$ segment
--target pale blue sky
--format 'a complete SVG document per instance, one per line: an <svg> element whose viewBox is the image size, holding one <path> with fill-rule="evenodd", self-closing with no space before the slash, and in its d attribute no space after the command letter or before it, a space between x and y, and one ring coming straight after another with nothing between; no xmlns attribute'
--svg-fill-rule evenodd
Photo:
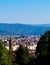
<svg viewBox="0 0 50 65"><path fill-rule="evenodd" d="M49 24L50 22L50 0L0 0L0 23L17 23L30 24Z"/></svg>

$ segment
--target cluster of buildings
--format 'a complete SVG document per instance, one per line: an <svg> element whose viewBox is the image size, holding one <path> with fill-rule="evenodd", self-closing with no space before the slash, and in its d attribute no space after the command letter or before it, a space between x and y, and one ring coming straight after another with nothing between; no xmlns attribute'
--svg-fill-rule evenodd
<svg viewBox="0 0 50 65"><path fill-rule="evenodd" d="M3 41L4 45L7 49L8 51L11 47L12 49L12 51L16 51L18 49L19 45L22 45L28 48L30 54L31 52L32 54L35 53L38 41L39 41L40 37L41 36L18 36L20 37L14 36L15 37L11 36L13 37L7 36L2 36L4 37L0 37L1 40ZM9 41L10 41L10 42L9 43ZM10 43L11 43L11 44L10 45Z"/></svg>

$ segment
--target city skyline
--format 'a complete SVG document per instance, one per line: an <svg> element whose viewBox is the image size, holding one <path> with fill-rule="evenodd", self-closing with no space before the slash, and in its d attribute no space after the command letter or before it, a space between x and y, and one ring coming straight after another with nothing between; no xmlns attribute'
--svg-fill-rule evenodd
<svg viewBox="0 0 50 65"><path fill-rule="evenodd" d="M29 24L50 24L50 0L0 0L0 23L16 23Z"/></svg>

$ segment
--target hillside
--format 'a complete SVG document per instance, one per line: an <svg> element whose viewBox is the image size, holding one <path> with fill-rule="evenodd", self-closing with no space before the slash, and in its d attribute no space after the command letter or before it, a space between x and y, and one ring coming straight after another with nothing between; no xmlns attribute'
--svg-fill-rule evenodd
<svg viewBox="0 0 50 65"><path fill-rule="evenodd" d="M40 35L44 34L47 30L50 30L50 24L40 24L32 25L20 24L3 24L5 23L1 24L0 22L0 35L6 34L7 36L7 34L12 35L16 35L14 34L21 35Z"/></svg>

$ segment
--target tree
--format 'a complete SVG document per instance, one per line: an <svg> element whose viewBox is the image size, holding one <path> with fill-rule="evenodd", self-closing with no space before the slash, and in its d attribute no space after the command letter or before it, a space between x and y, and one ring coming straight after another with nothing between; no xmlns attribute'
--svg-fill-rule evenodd
<svg viewBox="0 0 50 65"><path fill-rule="evenodd" d="M37 45L36 52L36 54L41 53L39 54L45 55L50 54L50 31L49 31L45 33L40 39Z"/></svg>
<svg viewBox="0 0 50 65"><path fill-rule="evenodd" d="M37 59L36 55L31 55L33 56L30 56L28 65L36 65L36 59Z"/></svg>
<svg viewBox="0 0 50 65"><path fill-rule="evenodd" d="M37 65L48 65L50 62L49 63L50 59L50 31L48 31L43 35L42 36L39 41L37 45L36 51L37 57Z"/></svg>
<svg viewBox="0 0 50 65"><path fill-rule="evenodd" d="M0 39L0 65L12 65L12 63L7 50L3 44L3 43Z"/></svg>
<svg viewBox="0 0 50 65"><path fill-rule="evenodd" d="M16 62L20 65L27 65L29 61L29 52L27 48L28 47L25 47L21 45L20 45L16 52Z"/></svg>

